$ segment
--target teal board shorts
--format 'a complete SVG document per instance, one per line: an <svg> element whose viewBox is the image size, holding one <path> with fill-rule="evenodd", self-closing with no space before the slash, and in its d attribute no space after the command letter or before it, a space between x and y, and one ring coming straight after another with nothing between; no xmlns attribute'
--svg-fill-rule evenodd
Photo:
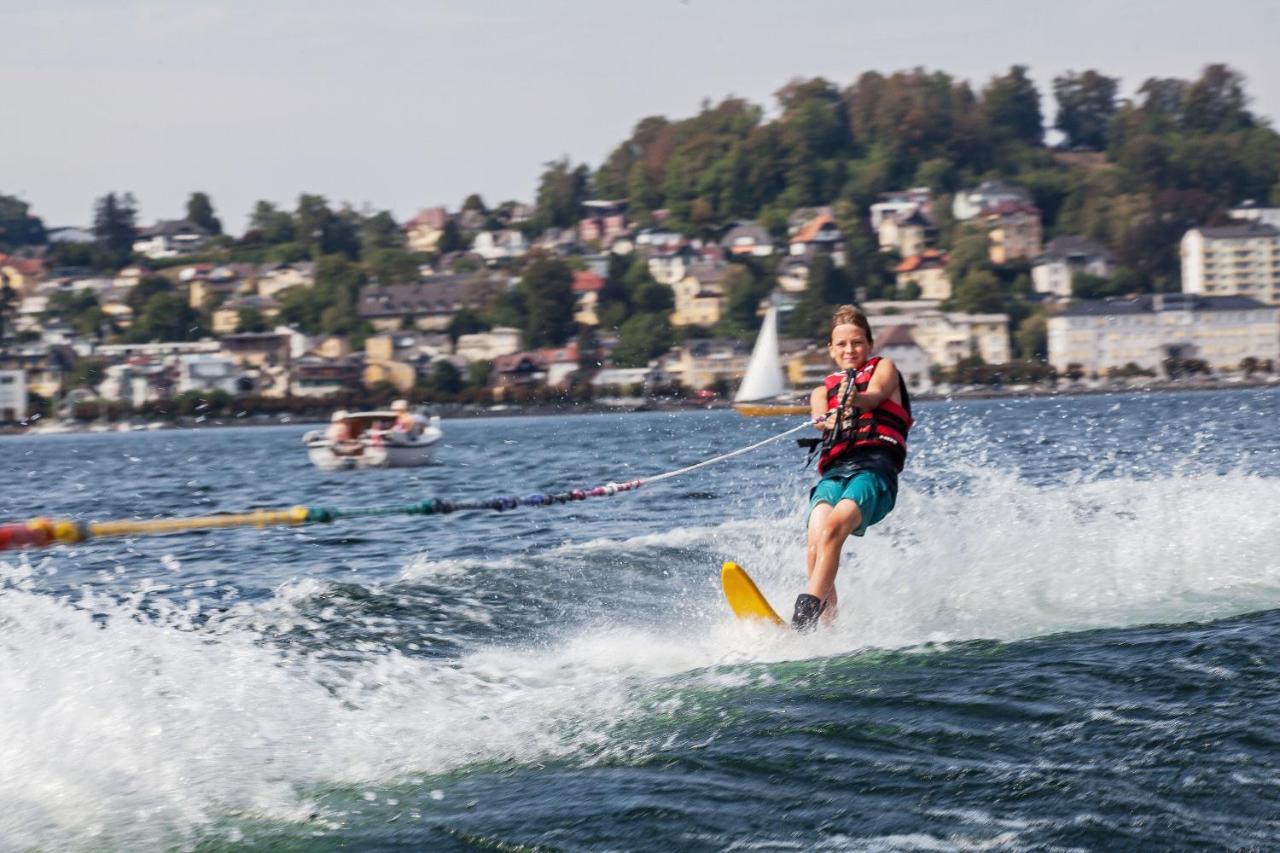
<svg viewBox="0 0 1280 853"><path fill-rule="evenodd" d="M861 526L852 533L856 536L863 536L869 527L884 519L895 506L896 498L884 475L872 470L860 470L849 476L830 476L822 478L810 493L809 516L819 503L826 503L834 507L843 499L853 500L858 506L862 517Z"/></svg>

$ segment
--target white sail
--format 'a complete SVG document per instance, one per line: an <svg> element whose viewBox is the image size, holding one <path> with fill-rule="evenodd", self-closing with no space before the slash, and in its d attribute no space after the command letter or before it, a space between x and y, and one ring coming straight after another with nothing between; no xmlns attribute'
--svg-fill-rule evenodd
<svg viewBox="0 0 1280 853"><path fill-rule="evenodd" d="M744 378L735 396L735 402L746 402L770 399L782 394L788 389L781 363L779 351L777 324L777 308L771 305L767 312L753 349Z"/></svg>

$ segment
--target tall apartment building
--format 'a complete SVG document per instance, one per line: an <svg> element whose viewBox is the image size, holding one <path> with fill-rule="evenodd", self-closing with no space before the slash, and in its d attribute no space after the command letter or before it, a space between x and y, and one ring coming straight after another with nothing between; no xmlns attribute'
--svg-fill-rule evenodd
<svg viewBox="0 0 1280 853"><path fill-rule="evenodd" d="M1280 304L1280 229L1256 221L1234 225L1190 229L1182 238L1180 248L1182 267L1182 292L1188 294L1215 296L1248 296L1269 304Z"/></svg>
<svg viewBox="0 0 1280 853"><path fill-rule="evenodd" d="M1215 370L1235 370L1246 356L1275 362L1280 359L1280 309L1243 296L1201 296L1182 294L1159 294L1115 299L1078 301L1047 321L1049 362L1061 371L1073 363L1092 373L1133 364L1158 372L1164 359L1171 357L1204 359Z"/></svg>

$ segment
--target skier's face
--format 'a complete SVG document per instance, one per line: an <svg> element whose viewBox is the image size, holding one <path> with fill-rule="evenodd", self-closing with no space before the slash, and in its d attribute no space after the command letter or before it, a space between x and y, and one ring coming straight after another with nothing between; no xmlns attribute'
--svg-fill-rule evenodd
<svg viewBox="0 0 1280 853"><path fill-rule="evenodd" d="M829 346L829 354L841 370L860 368L869 358L871 346L864 331L858 326L851 324L840 324L833 329Z"/></svg>

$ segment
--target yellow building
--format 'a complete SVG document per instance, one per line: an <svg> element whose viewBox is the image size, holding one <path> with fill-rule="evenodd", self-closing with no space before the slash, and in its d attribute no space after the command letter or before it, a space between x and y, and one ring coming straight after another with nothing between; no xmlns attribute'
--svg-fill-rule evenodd
<svg viewBox="0 0 1280 853"><path fill-rule="evenodd" d="M698 262L690 265L685 276L673 285L675 307L670 319L671 323L676 326L695 325L709 327L718 323L727 301L723 285L728 266L723 262Z"/></svg>
<svg viewBox="0 0 1280 853"><path fill-rule="evenodd" d="M895 268L897 287L901 290L911 284L915 284L920 288L919 298L942 301L950 298L952 294L952 285L946 270L947 256L935 250L927 250L921 253L907 258Z"/></svg>
<svg viewBox="0 0 1280 853"><path fill-rule="evenodd" d="M368 388L385 381L393 384L401 394L406 394L414 387L417 377L413 364L396 359L394 336L389 335L374 335L365 340L365 364L362 383Z"/></svg>
<svg viewBox="0 0 1280 853"><path fill-rule="evenodd" d="M987 223L989 246L989 257L993 264L1003 264L1018 258L1034 259L1042 253L1042 232L1040 211L1032 205L1018 202L1004 202L984 211L983 215Z"/></svg>

